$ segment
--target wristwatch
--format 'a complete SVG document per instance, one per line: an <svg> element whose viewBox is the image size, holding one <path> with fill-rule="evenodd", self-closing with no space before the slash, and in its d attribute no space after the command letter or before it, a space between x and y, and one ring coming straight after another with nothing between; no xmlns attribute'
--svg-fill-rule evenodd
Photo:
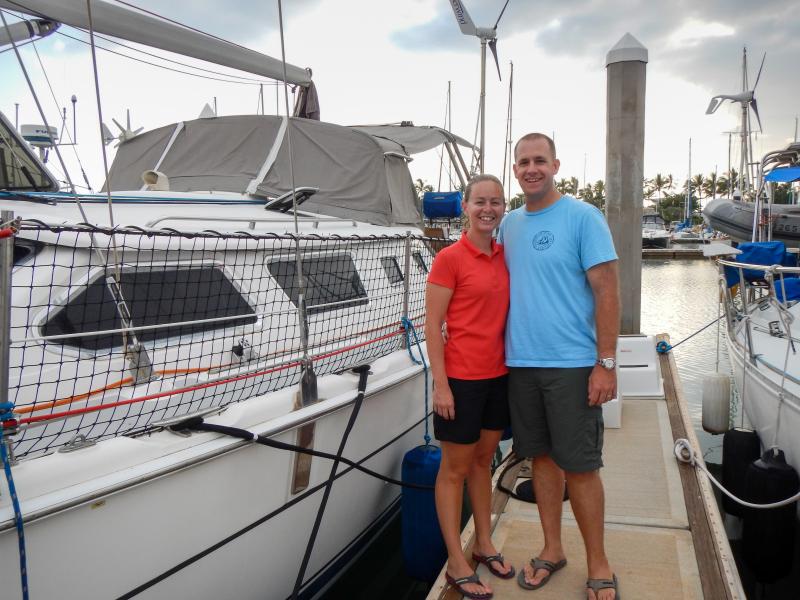
<svg viewBox="0 0 800 600"><path fill-rule="evenodd" d="M597 359L596 364L609 371L614 370L616 366L616 361L614 357L606 357Z"/></svg>

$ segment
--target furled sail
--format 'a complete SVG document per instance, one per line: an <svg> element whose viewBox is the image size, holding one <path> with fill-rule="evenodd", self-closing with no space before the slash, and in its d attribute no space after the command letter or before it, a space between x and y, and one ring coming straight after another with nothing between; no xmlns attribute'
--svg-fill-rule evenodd
<svg viewBox="0 0 800 600"><path fill-rule="evenodd" d="M128 7L113 4L100 0L93 0L91 4L93 28L96 32L195 58L216 64L277 80L284 81L284 68L281 61L266 55ZM53 20L85 30L90 29L86 0L27 0L23 2L0 0L0 7L15 11L20 11L39 17ZM311 74L305 69L287 64L285 82L306 87L311 84Z"/></svg>

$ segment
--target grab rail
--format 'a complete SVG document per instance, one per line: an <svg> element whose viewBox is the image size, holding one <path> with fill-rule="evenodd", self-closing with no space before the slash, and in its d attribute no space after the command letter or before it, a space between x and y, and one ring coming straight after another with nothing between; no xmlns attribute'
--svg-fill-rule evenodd
<svg viewBox="0 0 800 600"><path fill-rule="evenodd" d="M199 217L176 215L170 215L157 218L147 222L144 226L151 228L160 223L167 221L192 221L215 222L235 222L250 223L249 229L255 229L255 223L284 223L291 224L293 219L287 218L274 218L224 217L203 216ZM357 221L332 217L298 217L298 221L313 223L316 228L320 222L332 222L345 223L349 222L353 227L357 227Z"/></svg>

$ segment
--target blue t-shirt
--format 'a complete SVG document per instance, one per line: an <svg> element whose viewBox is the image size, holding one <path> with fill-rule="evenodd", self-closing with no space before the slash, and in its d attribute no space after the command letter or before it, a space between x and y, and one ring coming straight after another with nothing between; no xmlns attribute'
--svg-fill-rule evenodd
<svg viewBox="0 0 800 600"><path fill-rule="evenodd" d="M552 205L539 211L529 212L523 206L507 214L501 224L498 239L504 246L506 263L510 274L510 307L506 331L506 365L513 367L552 367L567 368L593 366L597 358L594 296L585 272L593 266L617 259L610 232L603 214L594 206L569 196L563 196Z"/></svg>

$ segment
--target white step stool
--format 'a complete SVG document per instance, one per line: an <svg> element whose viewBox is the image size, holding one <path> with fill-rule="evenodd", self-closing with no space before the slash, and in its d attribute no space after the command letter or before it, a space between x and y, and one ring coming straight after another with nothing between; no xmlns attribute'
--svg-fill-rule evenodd
<svg viewBox="0 0 800 600"><path fill-rule="evenodd" d="M621 428L622 398L645 398L664 399L663 382L656 347L656 340L654 335L625 335L618 338L616 358L617 364L617 397L607 402L602 405L604 424L606 428Z"/></svg>

